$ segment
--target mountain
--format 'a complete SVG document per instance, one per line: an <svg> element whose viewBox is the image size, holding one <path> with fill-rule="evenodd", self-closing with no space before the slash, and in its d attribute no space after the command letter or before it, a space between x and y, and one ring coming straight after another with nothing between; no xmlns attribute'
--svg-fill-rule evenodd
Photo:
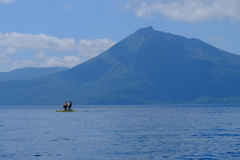
<svg viewBox="0 0 240 160"><path fill-rule="evenodd" d="M0 72L0 82L3 81L13 80L17 80L32 79L41 77L53 74L59 72L67 70L69 68L63 67L54 67L38 68L29 67L25 68L22 68L13 70L9 72Z"/></svg>
<svg viewBox="0 0 240 160"><path fill-rule="evenodd" d="M203 42L197 39L189 39L181 36L154 30L151 26L147 28L141 28L104 52L94 58L68 70L44 77L33 80L0 82L0 100L2 105L29 105L60 104L67 100L71 100L75 104L152 104L175 103L240 103L240 56L226 52Z"/></svg>

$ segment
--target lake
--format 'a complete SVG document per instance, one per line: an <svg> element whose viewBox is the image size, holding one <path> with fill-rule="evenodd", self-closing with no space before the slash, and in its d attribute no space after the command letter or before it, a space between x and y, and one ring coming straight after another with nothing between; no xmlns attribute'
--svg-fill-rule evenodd
<svg viewBox="0 0 240 160"><path fill-rule="evenodd" d="M60 110L62 106L14 106L0 107L0 159L18 160L35 159L57 159L61 160L72 159L90 160L101 159L134 159L138 160L157 159L208 159L213 160L240 159L240 105L166 105L110 106L79 106L73 105L73 109L80 112L55 112L55 110Z"/></svg>

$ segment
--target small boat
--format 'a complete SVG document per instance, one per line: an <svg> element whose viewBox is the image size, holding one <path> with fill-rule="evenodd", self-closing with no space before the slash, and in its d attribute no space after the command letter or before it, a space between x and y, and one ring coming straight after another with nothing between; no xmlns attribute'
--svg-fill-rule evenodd
<svg viewBox="0 0 240 160"><path fill-rule="evenodd" d="M77 112L79 111L71 110L56 110L56 112Z"/></svg>

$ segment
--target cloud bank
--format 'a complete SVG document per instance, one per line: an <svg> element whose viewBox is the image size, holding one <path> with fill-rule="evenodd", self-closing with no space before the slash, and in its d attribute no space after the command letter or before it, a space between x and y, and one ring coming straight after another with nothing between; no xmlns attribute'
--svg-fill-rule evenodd
<svg viewBox="0 0 240 160"><path fill-rule="evenodd" d="M12 61L11 66L12 64L12 69L22 68L29 67L66 67L70 68L79 64L85 61L75 56L66 56L63 58L62 58L55 56L49 56L45 55L45 58L40 59L40 61L34 60L16 60ZM34 56L36 57L39 55L37 54Z"/></svg>
<svg viewBox="0 0 240 160"><path fill-rule="evenodd" d="M78 44L78 50L79 50L81 55L87 57L92 57L96 56L100 52L106 51L105 50L116 43L116 42L106 38L102 39L86 40L80 40Z"/></svg>
<svg viewBox="0 0 240 160"><path fill-rule="evenodd" d="M52 50L59 51L61 52L70 50L74 48L75 46L75 41L76 40L67 38L65 39L59 39L55 37L42 34L34 35L28 34L24 34L13 32L11 33L6 33L4 34L0 33L0 46L3 46L13 48L22 49L41 50Z"/></svg>
<svg viewBox="0 0 240 160"><path fill-rule="evenodd" d="M181 21L190 22L205 21L213 19L221 20L222 19L228 19L232 21L240 21L240 0L128 0L125 6L126 9L130 9L134 11L137 16L141 18L145 18L149 19L154 18L157 13L173 21Z"/></svg>
<svg viewBox="0 0 240 160"><path fill-rule="evenodd" d="M116 43L116 42L106 38L102 39L98 39L88 40L82 39L77 42L71 38L66 38L60 39L56 37L43 34L35 34L37 35L19 33L15 32L7 33L0 33L0 65L12 64L12 69L20 68L25 67L50 67L57 66L68 67L72 67L81 63L88 59L93 57L108 49L110 47ZM21 55L21 60L17 59L13 59L14 55ZM26 52L31 53L31 58L23 58L27 55Z"/></svg>
<svg viewBox="0 0 240 160"><path fill-rule="evenodd" d="M0 0L0 3L11 3L15 0Z"/></svg>

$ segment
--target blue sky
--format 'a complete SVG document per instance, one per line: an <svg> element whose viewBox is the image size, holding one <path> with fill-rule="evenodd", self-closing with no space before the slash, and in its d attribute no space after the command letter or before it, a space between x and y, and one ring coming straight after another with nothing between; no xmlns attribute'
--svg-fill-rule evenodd
<svg viewBox="0 0 240 160"><path fill-rule="evenodd" d="M53 67L57 66L72 67L77 65L101 53L116 43L120 41L140 28L151 26L156 30L181 35L188 38L197 38L218 48L236 54L240 54L240 0L0 0L0 71L8 72L14 69L28 67Z"/></svg>

